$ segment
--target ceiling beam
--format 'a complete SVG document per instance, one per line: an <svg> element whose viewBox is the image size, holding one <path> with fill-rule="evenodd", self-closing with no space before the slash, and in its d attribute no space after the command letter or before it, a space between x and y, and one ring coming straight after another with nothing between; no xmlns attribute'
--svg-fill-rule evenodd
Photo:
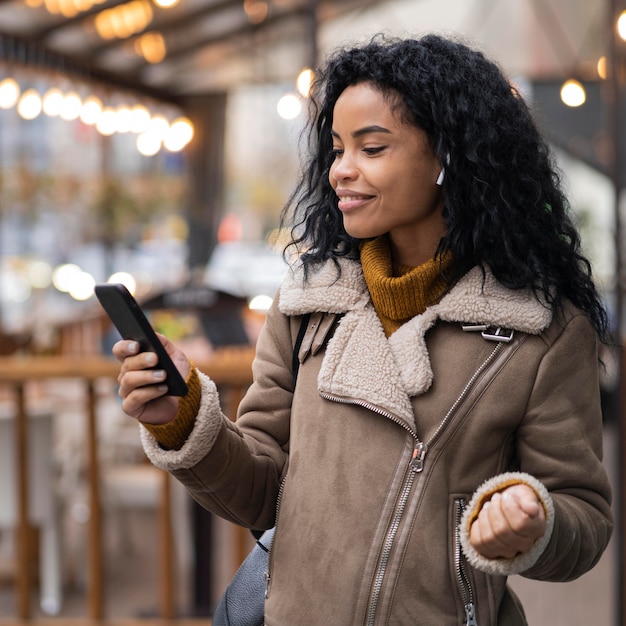
<svg viewBox="0 0 626 626"><path fill-rule="evenodd" d="M152 88L137 81L120 74L116 74L100 69L82 57L63 54L55 51L33 38L16 36L0 31L0 59L19 64L26 65L35 69L58 71L88 82L99 82L121 90L146 96L161 101L175 104L179 104L179 98L174 94L166 90Z"/></svg>
<svg viewBox="0 0 626 626"><path fill-rule="evenodd" d="M228 31L224 31L217 35L213 35L178 47L172 50L167 53L166 60L172 61L192 54L211 45L221 44L230 39L235 39L249 37L257 34L279 24L292 19L297 19L306 16L306 11L300 9L297 11L290 11L275 15L266 19L262 23L255 25L248 23L242 24ZM138 56L139 63L137 65L143 67L150 65Z"/></svg>

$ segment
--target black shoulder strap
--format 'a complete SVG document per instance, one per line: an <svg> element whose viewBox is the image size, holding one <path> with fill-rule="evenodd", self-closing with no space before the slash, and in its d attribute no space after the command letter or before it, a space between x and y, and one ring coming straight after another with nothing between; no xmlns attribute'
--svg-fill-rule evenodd
<svg viewBox="0 0 626 626"><path fill-rule="evenodd" d="M294 386L296 381L299 367L300 364L298 356L302 342L308 326L311 315L312 314L308 313L302 316L301 322L295 344L294 344L292 360L292 367ZM257 542L265 531L262 530L250 529ZM259 545L265 549L260 543Z"/></svg>
<svg viewBox="0 0 626 626"><path fill-rule="evenodd" d="M303 339L307 329L311 314L307 313L302 316L301 322L295 344L294 345L292 360L292 367L294 386L296 381L299 367L300 364L298 356Z"/></svg>

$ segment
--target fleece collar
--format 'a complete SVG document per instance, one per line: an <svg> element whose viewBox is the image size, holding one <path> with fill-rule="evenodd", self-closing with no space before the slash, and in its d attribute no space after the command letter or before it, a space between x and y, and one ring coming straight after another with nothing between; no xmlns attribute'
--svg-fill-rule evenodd
<svg viewBox="0 0 626 626"><path fill-rule="evenodd" d="M288 272L279 294L279 309L285 315L297 315L313 312L342 314L341 321L328 344L318 379L319 391L339 396L363 399L392 413L411 424L414 418L410 398L428 390L432 384L433 375L425 339L426 332L438 321L484 324L537 335L550 325L552 314L550 308L539 302L530 290L509 290L498 283L489 270L484 277L480 268L475 268L466 274L442 300L407 322L387 339L371 301L359 262L340 258L341 275L338 279L334 263L326 263L304 283L302 268L298 265Z"/></svg>

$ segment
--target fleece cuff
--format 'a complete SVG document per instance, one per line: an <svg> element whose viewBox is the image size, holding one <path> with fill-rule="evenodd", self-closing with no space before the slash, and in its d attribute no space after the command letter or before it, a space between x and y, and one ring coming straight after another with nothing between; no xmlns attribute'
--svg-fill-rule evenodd
<svg viewBox="0 0 626 626"><path fill-rule="evenodd" d="M141 425L141 439L144 450L148 458L155 466L168 471L191 468L199 462L211 449L226 418L222 414L216 384L207 376L198 371L198 378L200 382L200 403L193 427L184 444L178 449L166 450L145 426Z"/></svg>
<svg viewBox="0 0 626 626"><path fill-rule="evenodd" d="M459 528L462 549L468 561L473 567L489 574L507 576L521 573L532 567L537 561L545 549L551 537L554 525L554 507L552 499L544 485L531 475L521 472L509 472L493 477L481 485L473 495L462 517ZM533 546L528 552L510 559L488 559L477 552L471 544L469 538L471 525L478 515L483 505L496 493L516 484L525 484L533 489L544 509L546 516L546 532Z"/></svg>

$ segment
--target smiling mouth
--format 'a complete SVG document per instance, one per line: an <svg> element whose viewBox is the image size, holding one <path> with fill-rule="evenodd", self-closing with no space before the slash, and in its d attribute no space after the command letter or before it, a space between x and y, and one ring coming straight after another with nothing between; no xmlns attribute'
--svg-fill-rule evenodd
<svg viewBox="0 0 626 626"><path fill-rule="evenodd" d="M343 195L338 197L338 207L340 211L349 211L357 208L361 206L372 199L374 196L356 195Z"/></svg>

